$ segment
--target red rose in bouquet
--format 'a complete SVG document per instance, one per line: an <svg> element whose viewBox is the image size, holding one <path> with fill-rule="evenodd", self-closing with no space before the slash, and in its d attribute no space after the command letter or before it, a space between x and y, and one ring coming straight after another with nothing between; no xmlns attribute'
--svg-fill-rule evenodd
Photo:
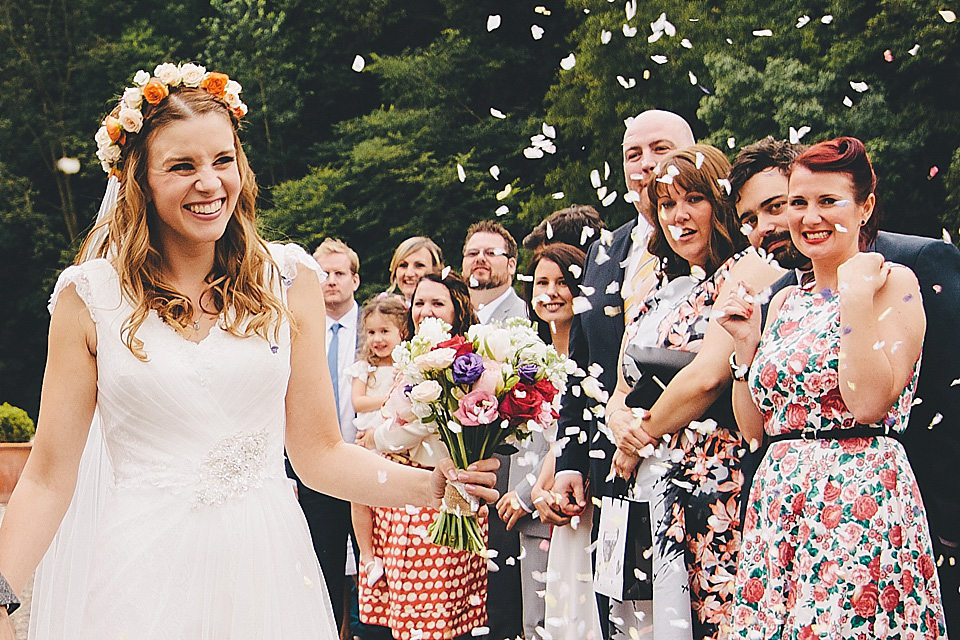
<svg viewBox="0 0 960 640"><path fill-rule="evenodd" d="M500 403L500 410L503 417L507 418L511 426L525 423L529 420L536 420L541 413L541 409L545 399L536 385L532 385L522 382L518 382L511 391L504 396Z"/></svg>

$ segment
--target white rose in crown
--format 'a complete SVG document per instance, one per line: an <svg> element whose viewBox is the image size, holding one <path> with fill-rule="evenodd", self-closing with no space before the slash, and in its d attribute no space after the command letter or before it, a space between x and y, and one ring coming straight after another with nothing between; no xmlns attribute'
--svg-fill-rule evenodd
<svg viewBox="0 0 960 640"><path fill-rule="evenodd" d="M142 90L138 87L131 87L126 89L125 90L122 99L123 106L133 109L139 109L142 103Z"/></svg>
<svg viewBox="0 0 960 640"><path fill-rule="evenodd" d="M150 79L150 74L144 70L139 70L134 77L134 83L141 87L145 86Z"/></svg>
<svg viewBox="0 0 960 640"><path fill-rule="evenodd" d="M233 93L239 95L242 91L242 87L240 83L234 80L229 80L225 86L225 93Z"/></svg>
<svg viewBox="0 0 960 640"><path fill-rule="evenodd" d="M154 76L163 83L169 86L176 86L180 84L181 80L181 75L179 67L177 65L170 63L164 63L157 66L154 71Z"/></svg>
<svg viewBox="0 0 960 640"><path fill-rule="evenodd" d="M130 133L137 133L141 130L143 123L143 113L138 109L125 107L120 109L117 119L124 130Z"/></svg>
<svg viewBox="0 0 960 640"><path fill-rule="evenodd" d="M440 396L442 392L442 386L436 381L432 380L428 380L415 385L410 392L410 397L412 401L422 403L428 403L436 401Z"/></svg>
<svg viewBox="0 0 960 640"><path fill-rule="evenodd" d="M110 139L109 135L105 126L101 126L95 135L95 140L99 148L111 145L113 143Z"/></svg>
<svg viewBox="0 0 960 640"><path fill-rule="evenodd" d="M180 72L183 84L187 87L191 87L195 88L200 86L206 71L205 67L191 63L186 63L180 66Z"/></svg>
<svg viewBox="0 0 960 640"><path fill-rule="evenodd" d="M121 149L118 145L110 145L100 147L96 153L99 160L106 163L112 163L119 159L121 153Z"/></svg>
<svg viewBox="0 0 960 640"><path fill-rule="evenodd" d="M456 356L456 350L451 348L441 348L432 350L415 358L414 362L418 369L423 372L444 369L451 366Z"/></svg>
<svg viewBox="0 0 960 640"><path fill-rule="evenodd" d="M227 91L224 95L224 99L227 104L232 108L237 108L242 103L238 93Z"/></svg>

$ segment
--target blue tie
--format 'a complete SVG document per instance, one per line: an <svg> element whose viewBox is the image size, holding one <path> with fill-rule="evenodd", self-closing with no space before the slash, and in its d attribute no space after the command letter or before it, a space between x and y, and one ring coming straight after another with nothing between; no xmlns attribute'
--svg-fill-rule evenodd
<svg viewBox="0 0 960 640"><path fill-rule="evenodd" d="M340 406L339 401L339 386L338 363L339 345L338 332L343 326L338 322L334 322L331 327L333 334L328 349L327 357L338 415Z"/></svg>

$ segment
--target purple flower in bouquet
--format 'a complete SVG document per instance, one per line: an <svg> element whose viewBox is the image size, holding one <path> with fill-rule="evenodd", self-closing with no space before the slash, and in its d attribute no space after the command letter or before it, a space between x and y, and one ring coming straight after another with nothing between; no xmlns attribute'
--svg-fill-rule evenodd
<svg viewBox="0 0 960 640"><path fill-rule="evenodd" d="M495 395L485 390L474 390L464 395L459 401L458 409L453 413L453 417L463 426L475 426L491 424L499 418L498 408L499 404Z"/></svg>
<svg viewBox="0 0 960 640"><path fill-rule="evenodd" d="M452 369L453 381L457 384L464 384L471 385L480 378L484 370L483 360L480 355L472 353L465 353L456 357L453 362Z"/></svg>
<svg viewBox="0 0 960 640"><path fill-rule="evenodd" d="M536 377L540 370L540 366L534 363L524 363L518 367L517 372L520 380L528 384L532 384L536 382Z"/></svg>

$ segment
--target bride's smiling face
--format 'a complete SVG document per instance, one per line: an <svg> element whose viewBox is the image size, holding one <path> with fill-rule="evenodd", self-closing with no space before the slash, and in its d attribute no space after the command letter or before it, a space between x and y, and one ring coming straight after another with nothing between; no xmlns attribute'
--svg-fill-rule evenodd
<svg viewBox="0 0 960 640"><path fill-rule="evenodd" d="M152 134L147 146L147 172L148 196L152 210L156 215L156 227L161 245L172 243L191 245L214 243L222 236L237 204L241 186L233 126L227 117L220 113L209 113L170 123Z"/></svg>

